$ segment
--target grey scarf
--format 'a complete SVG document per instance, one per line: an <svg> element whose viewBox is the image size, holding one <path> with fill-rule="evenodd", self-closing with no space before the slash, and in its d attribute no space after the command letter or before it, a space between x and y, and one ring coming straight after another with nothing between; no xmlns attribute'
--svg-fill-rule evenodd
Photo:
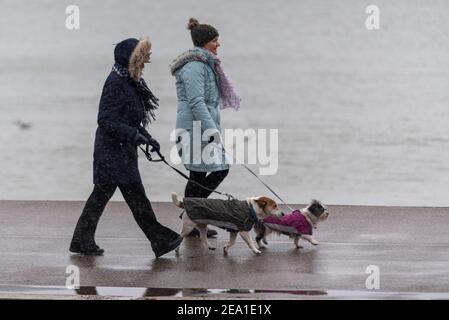
<svg viewBox="0 0 449 320"><path fill-rule="evenodd" d="M233 108L237 111L240 107L240 103L241 99L237 93L232 83L229 78L224 71L222 67L220 59L219 59L211 54L212 59L208 59L205 55L206 54L197 49L192 49L183 53L174 60L170 66L172 76L175 75L176 71L183 67L186 63L193 61L197 61L202 62L209 65L215 73L217 84L219 89L220 97L220 109ZM212 60L214 62L209 62Z"/></svg>

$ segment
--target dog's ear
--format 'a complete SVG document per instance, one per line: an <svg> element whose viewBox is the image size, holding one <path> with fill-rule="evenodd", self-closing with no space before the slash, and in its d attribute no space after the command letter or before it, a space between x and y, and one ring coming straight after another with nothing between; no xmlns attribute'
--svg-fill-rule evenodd
<svg viewBox="0 0 449 320"><path fill-rule="evenodd" d="M254 200L260 207L265 208L267 205L269 201L269 199L267 197L263 196L260 197Z"/></svg>

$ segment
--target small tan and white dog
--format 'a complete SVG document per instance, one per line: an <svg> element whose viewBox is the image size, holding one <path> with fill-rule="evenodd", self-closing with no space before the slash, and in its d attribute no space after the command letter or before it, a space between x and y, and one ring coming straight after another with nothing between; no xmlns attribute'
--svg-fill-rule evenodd
<svg viewBox="0 0 449 320"><path fill-rule="evenodd" d="M317 200L312 200L310 204L301 210L295 210L289 214L287 214L280 218L274 217L265 218L263 221L259 221L254 227L256 234L256 241L259 249L264 248L268 243L266 238L270 233L274 233L278 235L284 234L287 235L294 240L294 243L297 248L303 248L299 243L299 239L304 239L314 245L319 245L318 241L314 239L312 235L313 229L316 229L318 223L326 220L329 216L328 209Z"/></svg>
<svg viewBox="0 0 449 320"><path fill-rule="evenodd" d="M184 198L180 200L175 192L171 194L173 203L178 207L186 210L182 217L182 228L180 234L184 239L196 227L199 231L201 241L211 250L217 249L208 241L207 234L207 225L211 224L225 229L230 232L229 242L223 248L224 254L228 253L230 247L234 245L236 241L237 234L239 234L251 250L256 254L262 253L257 249L255 243L251 237L249 232L257 222L262 220L270 216L282 217L283 213L280 209L275 201L270 198L264 196L247 198L243 201L237 200L229 200L198 198Z"/></svg>

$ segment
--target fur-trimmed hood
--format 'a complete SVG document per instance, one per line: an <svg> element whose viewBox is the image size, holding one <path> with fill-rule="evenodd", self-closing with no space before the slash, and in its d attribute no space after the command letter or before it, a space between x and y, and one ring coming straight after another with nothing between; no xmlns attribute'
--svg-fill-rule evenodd
<svg viewBox="0 0 449 320"><path fill-rule="evenodd" d="M148 38L142 38L138 39L130 38L118 43L114 51L115 62L127 68L132 78L137 82L142 76L144 64L149 62L150 60L151 44Z"/></svg>
<svg viewBox="0 0 449 320"><path fill-rule="evenodd" d="M202 48L198 47L193 47L195 48L186 51L174 59L170 65L170 70L172 75L174 76L176 72L180 69L186 64L192 61L197 61L202 62L209 65L212 69L214 71L215 62L216 58L210 53L206 50Z"/></svg>
<svg viewBox="0 0 449 320"><path fill-rule="evenodd" d="M129 64L128 68L131 76L135 81L139 80L142 76L145 63L149 63L150 61L151 47L151 43L148 38L141 38L132 53L129 59Z"/></svg>

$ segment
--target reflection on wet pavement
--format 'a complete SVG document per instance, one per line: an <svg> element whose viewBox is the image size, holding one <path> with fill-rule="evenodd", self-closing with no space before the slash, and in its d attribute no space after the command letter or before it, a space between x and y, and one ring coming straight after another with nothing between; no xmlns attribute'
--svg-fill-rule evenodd
<svg viewBox="0 0 449 320"><path fill-rule="evenodd" d="M214 299L268 299L272 300L283 299L360 299L423 299L427 300L432 299L449 299L449 293L441 292L380 292L364 291L342 290L330 290L326 291L316 290L276 290L254 289L229 289L185 288L156 288L81 286L80 288L72 290L62 286L45 286L7 285L5 286L0 286L0 295L11 294L20 297L31 297L35 298L40 297L46 299L63 299L69 297L72 299L78 296L81 299L183 299L187 298Z"/></svg>
<svg viewBox="0 0 449 320"><path fill-rule="evenodd" d="M145 298L168 297L176 298L189 297L208 297L225 298L229 295L231 297L235 295L248 295L249 298L256 294L273 294L278 296L282 295L311 296L324 296L328 294L324 291L314 290L277 290L243 289L218 289L196 288L144 288L122 287L106 287L82 286L73 290L60 286L0 286L0 292L13 292L27 294L52 295L57 296L69 295L90 296L100 297Z"/></svg>
<svg viewBox="0 0 449 320"><path fill-rule="evenodd" d="M195 288L125 288L103 287L96 287L84 286L74 291L79 295L114 296L125 296L130 295L134 297L140 297L144 298L149 297L185 297L206 296L211 295L215 296L219 295L240 294L238 295L246 294L250 295L260 293L287 294L296 295L313 296L326 295L326 292L317 290L264 290L242 289L217 289Z"/></svg>

